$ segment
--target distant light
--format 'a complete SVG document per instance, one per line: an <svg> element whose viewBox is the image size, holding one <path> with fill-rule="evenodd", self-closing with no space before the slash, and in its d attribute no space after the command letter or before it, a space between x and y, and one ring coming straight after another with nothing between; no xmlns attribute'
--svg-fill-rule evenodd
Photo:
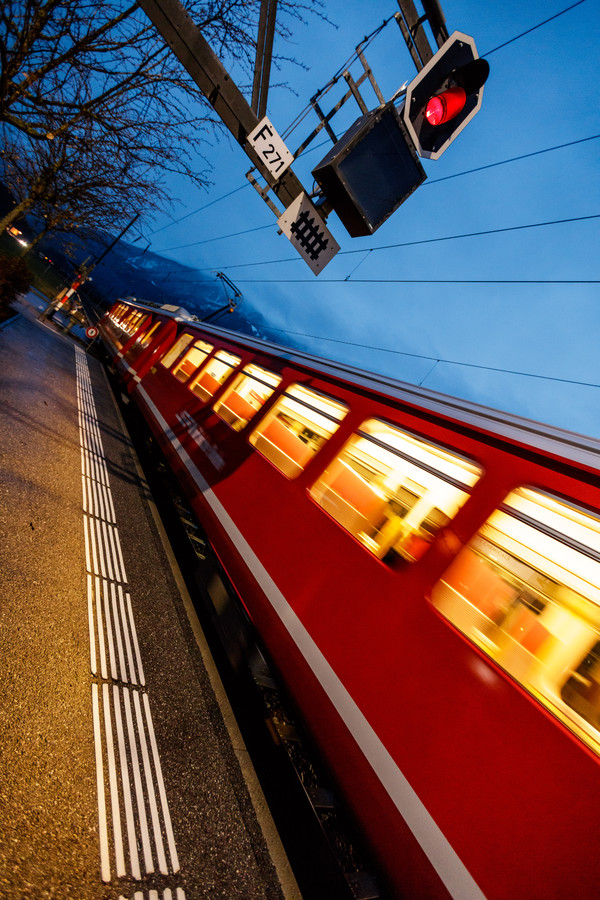
<svg viewBox="0 0 600 900"><path fill-rule="evenodd" d="M467 96L465 90L461 87L457 86L448 89L440 94L433 97L428 101L424 115L430 125L437 126L450 120L459 114L465 106Z"/></svg>

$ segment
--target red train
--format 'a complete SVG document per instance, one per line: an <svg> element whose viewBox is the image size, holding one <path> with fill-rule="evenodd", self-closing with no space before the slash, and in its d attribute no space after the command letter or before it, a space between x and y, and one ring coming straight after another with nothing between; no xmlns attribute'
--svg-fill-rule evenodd
<svg viewBox="0 0 600 900"><path fill-rule="evenodd" d="M175 470L280 673L328 761L398 897L502 898L515 899L600 897L600 442L192 321L179 311L119 301L100 323L102 337Z"/></svg>

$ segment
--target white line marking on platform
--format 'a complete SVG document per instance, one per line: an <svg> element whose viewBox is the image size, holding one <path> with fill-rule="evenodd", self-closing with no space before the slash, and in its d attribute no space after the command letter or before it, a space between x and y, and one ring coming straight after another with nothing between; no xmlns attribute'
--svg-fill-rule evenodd
<svg viewBox="0 0 600 900"><path fill-rule="evenodd" d="M92 572L89 543L88 537L87 524L88 517L84 513L84 538L85 546L86 568L87 572L90 573Z"/></svg>
<svg viewBox="0 0 600 900"><path fill-rule="evenodd" d="M110 871L105 801L101 735L99 714L98 695L98 688L97 684L92 684L92 704L95 746L96 773L97 777L98 806L101 872L102 881L109 882L111 877Z"/></svg>
<svg viewBox="0 0 600 900"><path fill-rule="evenodd" d="M127 652L127 657L130 675L129 680L134 684L138 684L134 666L130 635L127 626L127 622L124 603L124 596L122 586L119 584L117 588L119 599L120 618Z"/></svg>
<svg viewBox="0 0 600 900"><path fill-rule="evenodd" d="M114 747L110 709L109 686L105 683L103 687L103 700L106 738L107 756L108 763L112 818L116 864L116 871L117 877L124 877L126 873L121 825Z"/></svg>
<svg viewBox="0 0 600 900"><path fill-rule="evenodd" d="M125 593L125 598L135 653L138 669L139 679L142 685L145 685L145 676L141 658L135 623L132 610L131 601L129 593Z"/></svg>
<svg viewBox="0 0 600 900"><path fill-rule="evenodd" d="M101 678L106 680L108 676L107 673L106 658L103 623L102 618L102 605L100 593L100 584L97 576L95 579L95 597L97 618L98 640L100 659Z"/></svg>
<svg viewBox="0 0 600 900"><path fill-rule="evenodd" d="M118 628L118 623L111 622L110 609L110 601L108 593L108 583L103 580L103 588L102 592L103 598L106 628L106 632L108 643L110 663L111 673L111 679L116 680L118 676L116 664L114 641L113 628Z"/></svg>
<svg viewBox="0 0 600 900"><path fill-rule="evenodd" d="M92 587L92 576L88 572L87 577L88 618L90 646L90 665L92 674L97 675L97 664L95 640L94 621Z"/></svg>
<svg viewBox="0 0 600 900"><path fill-rule="evenodd" d="M120 680L125 683L128 680L125 666L124 653L121 630L119 619L115 583L110 583L113 614L113 619L115 623L115 628L119 661L120 676Z"/></svg>

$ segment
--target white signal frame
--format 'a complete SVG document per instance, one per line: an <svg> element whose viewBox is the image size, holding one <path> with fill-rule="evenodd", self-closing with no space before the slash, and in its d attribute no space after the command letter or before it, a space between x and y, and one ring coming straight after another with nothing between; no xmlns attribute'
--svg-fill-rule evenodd
<svg viewBox="0 0 600 900"><path fill-rule="evenodd" d="M474 60L479 58L473 38L459 31L454 31L447 40L410 83L407 88L402 114L403 120L419 155L423 158L438 159L472 119L481 107L483 94L483 85L479 90L476 104L473 109L456 129L451 136L437 151L431 152L422 148L418 135L409 116L413 91L431 71L448 51L453 44L459 41L470 46Z"/></svg>

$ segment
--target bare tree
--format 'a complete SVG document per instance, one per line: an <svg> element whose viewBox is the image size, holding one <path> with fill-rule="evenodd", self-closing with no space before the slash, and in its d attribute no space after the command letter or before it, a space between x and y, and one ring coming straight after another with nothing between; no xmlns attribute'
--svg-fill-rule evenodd
<svg viewBox="0 0 600 900"><path fill-rule="evenodd" d="M4 140L2 155L6 177L16 179L20 199L11 220L43 201L49 207L51 196L67 196L67 182L72 183L77 166L95 165L106 177L103 189L112 195L107 205L115 215L114 224L130 213L134 203L142 205L135 211L149 210L168 200L159 180L168 173L184 175L197 185L206 184L208 168L201 151L216 125L211 108L137 5L113 0L5 0L0 11L0 126ZM190 0L187 8L217 53L249 74L254 48L260 0ZM300 21L309 10L321 15L321 0L280 0L279 34L289 38L293 20ZM120 216L112 198L120 191L128 196L128 209L122 208ZM0 232L10 224L7 217L0 222ZM82 185L79 199L90 193Z"/></svg>
<svg viewBox="0 0 600 900"><path fill-rule="evenodd" d="M76 155L62 137L49 142L33 142L26 153L21 153L18 147L5 147L4 176L17 200L16 205L0 222L0 232L29 211L35 211L37 219L43 221L43 225L29 247L34 246L48 231L77 232L83 229L113 229L116 223L131 218L131 209L151 209L168 200L166 193L152 176L152 172L138 173L130 171L131 159L121 159L106 151L103 144L91 141L79 144Z"/></svg>

